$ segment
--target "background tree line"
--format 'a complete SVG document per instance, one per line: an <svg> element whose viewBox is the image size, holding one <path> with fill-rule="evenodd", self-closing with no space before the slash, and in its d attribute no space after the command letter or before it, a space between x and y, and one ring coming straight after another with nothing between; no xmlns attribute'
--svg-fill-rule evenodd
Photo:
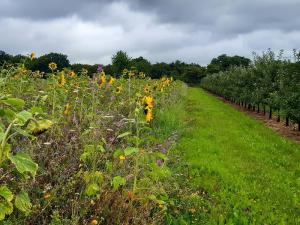
<svg viewBox="0 0 300 225"><path fill-rule="evenodd" d="M112 56L112 64L104 65L103 67L106 73L115 76L120 76L125 68L128 69L134 68L138 72L143 72L152 78L159 78L163 76L171 76L175 79L178 79L190 84L198 84L202 78L209 74L227 70L233 66L248 66L251 60L240 56L228 56L224 54L216 58L212 59L211 63L206 67L193 63L185 63L178 60L171 63L166 63L162 62L153 64L148 60L142 57L134 58L129 57L127 53L123 51L119 51ZM56 53L51 53L43 55L31 61L28 56L20 55L15 55L15 56L8 54L3 51L0 51L0 66L5 63L7 64L24 63L27 69L34 71L38 71L47 73L50 72L48 66L50 62L56 62L58 70L62 70L64 68L68 68L76 72L80 72L83 68L88 71L88 75L91 76L97 71L98 64L93 65L76 63L71 65L67 55Z"/></svg>
<svg viewBox="0 0 300 225"><path fill-rule="evenodd" d="M290 120L299 124L298 128L300 131L300 53L298 53L294 50L293 60L282 59L283 51L281 51L277 57L271 50L269 50L260 56L256 54L252 63L247 67L241 66L231 67L228 71L223 71L206 76L201 82L202 87L214 93L251 110L261 111L262 110L265 115L267 109L269 113L269 119L276 112L278 123L283 116L286 120L286 125L288 126Z"/></svg>

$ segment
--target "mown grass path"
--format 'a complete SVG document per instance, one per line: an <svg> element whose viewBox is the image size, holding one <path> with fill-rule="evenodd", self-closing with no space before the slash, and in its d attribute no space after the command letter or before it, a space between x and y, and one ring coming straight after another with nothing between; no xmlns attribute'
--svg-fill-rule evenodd
<svg viewBox="0 0 300 225"><path fill-rule="evenodd" d="M300 224L300 146L280 136L255 119L251 118L219 100L213 96L198 88L189 88L182 114L182 118L185 124L185 128L175 152L181 154L181 162L174 168L175 172L186 171L185 177L181 181L183 188L187 186L198 202L190 205L190 207L197 206L196 210L190 210L193 218L187 223L206 224ZM185 221L190 220L184 217Z"/></svg>

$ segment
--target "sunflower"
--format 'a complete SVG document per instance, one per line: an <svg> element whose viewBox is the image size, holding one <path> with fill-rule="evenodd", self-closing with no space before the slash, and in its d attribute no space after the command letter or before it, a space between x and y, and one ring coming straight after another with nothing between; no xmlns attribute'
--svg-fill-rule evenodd
<svg viewBox="0 0 300 225"><path fill-rule="evenodd" d="M69 103L67 103L64 108L64 115L66 116L70 115L71 107Z"/></svg>
<svg viewBox="0 0 300 225"><path fill-rule="evenodd" d="M81 70L81 75L83 76L87 76L88 74L88 70L84 68Z"/></svg>
<svg viewBox="0 0 300 225"><path fill-rule="evenodd" d="M51 62L48 66L52 72L57 69L57 64L53 62Z"/></svg>
<svg viewBox="0 0 300 225"><path fill-rule="evenodd" d="M117 87L115 92L116 94L120 94L122 90L122 87L120 86L118 87Z"/></svg>
<svg viewBox="0 0 300 225"><path fill-rule="evenodd" d="M60 76L58 80L58 85L61 87L63 87L65 84L66 83L64 71L63 70L60 74Z"/></svg>
<svg viewBox="0 0 300 225"><path fill-rule="evenodd" d="M103 87L106 83L106 75L103 69L99 76L99 78L100 82L98 86L100 90L101 89L103 88Z"/></svg>
<svg viewBox="0 0 300 225"><path fill-rule="evenodd" d="M116 78L111 77L109 83L109 85L112 85L116 79Z"/></svg>
<svg viewBox="0 0 300 225"><path fill-rule="evenodd" d="M76 73L74 71L70 71L68 75L72 78L76 77Z"/></svg>
<svg viewBox="0 0 300 225"><path fill-rule="evenodd" d="M139 77L143 79L144 78L146 77L145 73L141 72L139 72Z"/></svg>
<svg viewBox="0 0 300 225"><path fill-rule="evenodd" d="M152 108L151 110L148 106L146 109L147 109L146 116L146 122L148 123L153 119L152 112Z"/></svg>
<svg viewBox="0 0 300 225"><path fill-rule="evenodd" d="M128 75L130 78L135 76L135 75L134 71L129 71Z"/></svg>
<svg viewBox="0 0 300 225"><path fill-rule="evenodd" d="M150 87L148 84L144 87L144 90L145 94L149 94L151 92Z"/></svg>
<svg viewBox="0 0 300 225"><path fill-rule="evenodd" d="M128 71L129 70L125 68L122 73L123 75L127 75Z"/></svg>
<svg viewBox="0 0 300 225"><path fill-rule="evenodd" d="M152 109L153 107L153 100L152 96L145 96L145 99L144 100L146 105Z"/></svg>
<svg viewBox="0 0 300 225"><path fill-rule="evenodd" d="M34 52L33 51L30 55L30 59L33 60L36 58L36 53Z"/></svg>
<svg viewBox="0 0 300 225"><path fill-rule="evenodd" d="M146 122L149 123L153 118L152 110L153 108L153 100L152 96L145 96L144 99L144 112L146 116Z"/></svg>

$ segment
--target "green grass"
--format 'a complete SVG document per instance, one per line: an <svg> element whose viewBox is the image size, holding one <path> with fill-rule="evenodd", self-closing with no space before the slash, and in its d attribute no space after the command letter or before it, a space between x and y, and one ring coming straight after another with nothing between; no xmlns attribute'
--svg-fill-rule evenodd
<svg viewBox="0 0 300 225"><path fill-rule="evenodd" d="M178 124L184 124L185 129L181 129L181 137L174 153L174 159L180 155L180 160L173 169L175 174L180 174L178 181L182 188L181 197L178 193L178 202L182 209L180 214L173 214L168 220L170 224L192 224L300 224L300 146L280 136L259 122L238 111L198 88L189 88L185 101L180 105L174 107L175 112L169 112L173 122L176 115Z"/></svg>

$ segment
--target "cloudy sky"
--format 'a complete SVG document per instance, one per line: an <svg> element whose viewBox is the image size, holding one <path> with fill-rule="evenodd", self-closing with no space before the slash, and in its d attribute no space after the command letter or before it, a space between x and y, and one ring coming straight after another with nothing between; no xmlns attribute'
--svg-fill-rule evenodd
<svg viewBox="0 0 300 225"><path fill-rule="evenodd" d="M212 0L208 1L200 0L53 0L0 0L0 49L12 54L27 54L34 51L39 55L51 52L59 52L67 54L71 62L92 63L110 63L112 54L119 50L123 50L133 57L144 56L154 63L160 61L171 62L177 59L187 62L193 62L205 65L214 57L224 53L231 55L236 54L251 57L252 51L261 52L269 48L274 50L300 48L300 0Z"/></svg>

